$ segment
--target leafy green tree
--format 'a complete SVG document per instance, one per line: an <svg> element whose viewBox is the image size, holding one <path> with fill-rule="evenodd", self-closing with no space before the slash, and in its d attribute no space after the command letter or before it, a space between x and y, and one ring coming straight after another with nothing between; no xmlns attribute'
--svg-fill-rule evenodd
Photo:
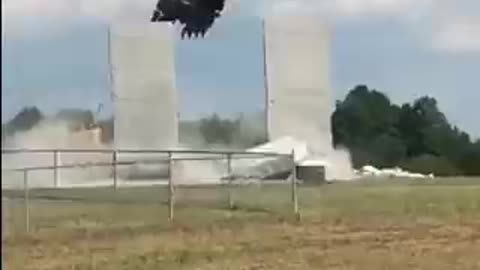
<svg viewBox="0 0 480 270"><path fill-rule="evenodd" d="M350 149L355 149L352 153L352 158L356 167L368 163L372 163L377 165L390 164L397 160L402 160L404 153L404 149L403 142L397 138L399 133L395 125L400 115L400 108L392 104L387 96L380 92L375 90L370 90L367 86L359 85L349 92L344 101L337 101L336 109L332 116L332 129L334 145L343 145Z"/></svg>
<svg viewBox="0 0 480 270"><path fill-rule="evenodd" d="M459 175L463 172L452 162L448 158L434 155L424 154L410 159L406 161L402 164L404 168L410 171L419 173L428 174L432 173L438 176L450 176Z"/></svg>
<svg viewBox="0 0 480 270"><path fill-rule="evenodd" d="M200 119L199 127L200 131L204 138L207 144L223 144L228 145L232 142L233 134L234 130L235 132L235 127L238 123L236 121L228 119L221 119L217 114L213 114L213 115L207 118Z"/></svg>
<svg viewBox="0 0 480 270"><path fill-rule="evenodd" d="M473 176L480 176L480 139L471 145L473 146L467 150L462 156L460 160L460 164L461 168L466 175Z"/></svg>
<svg viewBox="0 0 480 270"><path fill-rule="evenodd" d="M367 148L374 158L371 163L381 167L391 167L396 166L403 161L406 156L406 147L403 141L399 137L393 136L387 133L383 133L372 140L371 141Z"/></svg>
<svg viewBox="0 0 480 270"><path fill-rule="evenodd" d="M353 163L356 167L366 164L382 167L387 167L402 164L414 171L444 175L461 174L480 175L480 167L478 142L472 143L469 135L449 123L447 117L439 110L436 98L425 96L399 106L391 103L387 96L378 91L370 89L366 86L360 85L351 90L343 101L337 101L336 108L332 116L332 130L334 145L345 145L351 151Z"/></svg>
<svg viewBox="0 0 480 270"><path fill-rule="evenodd" d="M44 117L43 113L35 106L31 107L25 107L18 113L9 121L4 125L6 135L11 135L16 132L27 131L31 129L42 121Z"/></svg>

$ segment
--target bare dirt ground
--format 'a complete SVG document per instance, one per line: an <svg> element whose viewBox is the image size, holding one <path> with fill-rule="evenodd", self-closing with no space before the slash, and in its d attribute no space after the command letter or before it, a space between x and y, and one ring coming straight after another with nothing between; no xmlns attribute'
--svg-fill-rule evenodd
<svg viewBox="0 0 480 270"><path fill-rule="evenodd" d="M31 234L24 234L23 205L10 200L8 208L7 235L3 241L5 266L9 269L202 269L375 269L480 269L480 180L455 179L421 183L410 182L378 183L374 182L333 184L317 187L303 187L299 190L302 219L298 222L292 217L288 187L260 187L236 188L235 196L238 209L234 211L224 209L225 203L224 189L209 188L177 190L178 206L175 210L175 221L169 223L164 202L164 191L161 187L128 189L118 191L96 190L55 191L49 190L31 192L33 196L73 197L72 202L46 201L32 201Z"/></svg>

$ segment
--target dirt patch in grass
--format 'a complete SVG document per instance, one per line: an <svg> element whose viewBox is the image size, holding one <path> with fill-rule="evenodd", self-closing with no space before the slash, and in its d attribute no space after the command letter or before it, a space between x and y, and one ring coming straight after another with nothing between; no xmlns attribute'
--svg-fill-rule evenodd
<svg viewBox="0 0 480 270"><path fill-rule="evenodd" d="M8 269L196 269L433 269L480 269L480 223L431 225L426 224L406 226L349 224L327 224L319 222L310 222L299 225L290 223L260 224L246 224L229 228L228 224L185 229L180 226L174 226L167 230L138 230L85 234L81 237L50 238L48 234L39 234L25 238L24 241L6 241L6 265Z"/></svg>
<svg viewBox="0 0 480 270"><path fill-rule="evenodd" d="M149 191L152 198L159 195L154 190L141 192L139 202L132 204L120 204L109 200L108 193L102 194L103 202L39 203L32 202L32 232L27 235L22 232L22 204L10 204L7 224L10 228L9 233L3 241L4 262L7 269L47 270L62 269L99 269L103 270L158 269L346 269L372 270L389 269L396 270L413 269L440 270L463 269L467 270L480 269L480 188L473 185L427 185L397 184L393 185L369 184L364 186L357 184L300 189L302 219L299 223L292 217L287 190L270 189L236 190L238 208L234 211L225 210L223 201L208 202L199 206L188 200L175 210L175 222L167 222L167 210L164 204L145 197ZM130 200L135 200L135 193L123 191Z"/></svg>

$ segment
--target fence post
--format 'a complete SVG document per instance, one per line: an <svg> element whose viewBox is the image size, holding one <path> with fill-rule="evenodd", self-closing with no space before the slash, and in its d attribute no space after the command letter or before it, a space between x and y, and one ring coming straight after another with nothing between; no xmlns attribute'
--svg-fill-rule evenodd
<svg viewBox="0 0 480 270"><path fill-rule="evenodd" d="M5 239L8 232L7 228L9 218L8 214L10 209L9 208L9 203L7 198L4 198L3 193L2 196L2 206L1 204L2 210L2 243ZM4 254L2 249L2 258L4 258ZM3 265L3 259L2 261L2 267Z"/></svg>
<svg viewBox="0 0 480 270"><path fill-rule="evenodd" d="M25 216L25 228L27 233L29 233L30 229L30 224L29 205L29 194L28 175L28 171L26 170L23 171L24 177L24 198Z"/></svg>
<svg viewBox="0 0 480 270"><path fill-rule="evenodd" d="M7 234L10 235L10 231L8 229L10 228L9 219L9 215L10 207L9 209L10 203L8 202L8 198L4 198L3 193L2 196L2 244L3 246L3 241L7 238ZM5 248L2 248L1 254L2 256L2 260L1 265L2 269L5 269Z"/></svg>
<svg viewBox="0 0 480 270"><path fill-rule="evenodd" d="M229 208L230 210L234 209L235 205L234 204L233 192L232 181L233 181L232 168L231 162L232 158L232 154L228 152L227 157L227 177L228 183L227 181L228 197L228 202Z"/></svg>
<svg viewBox="0 0 480 270"><path fill-rule="evenodd" d="M295 153L293 149L292 151L292 155L291 153L293 166L291 176L292 193L292 197L293 211L296 218L298 220L300 219L298 203L297 184L296 166L295 159Z"/></svg>
<svg viewBox="0 0 480 270"><path fill-rule="evenodd" d="M173 163L172 152L168 152L169 165L168 168L169 176L168 180L169 196L168 202L169 210L169 220L172 221L173 221L174 217L174 193L173 174Z"/></svg>
<svg viewBox="0 0 480 270"><path fill-rule="evenodd" d="M57 188L59 187L59 183L58 166L58 150L54 150L53 153L53 160L54 172L53 170L54 176L54 187Z"/></svg>
<svg viewBox="0 0 480 270"><path fill-rule="evenodd" d="M118 186L117 166L118 156L118 152L115 150L114 150L112 158L113 176L113 181L114 189L117 190Z"/></svg>

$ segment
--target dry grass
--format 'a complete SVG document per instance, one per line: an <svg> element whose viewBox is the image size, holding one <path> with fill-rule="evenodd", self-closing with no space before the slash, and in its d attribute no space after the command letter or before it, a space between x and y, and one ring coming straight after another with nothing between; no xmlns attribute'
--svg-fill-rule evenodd
<svg viewBox="0 0 480 270"><path fill-rule="evenodd" d="M105 270L136 269L341 269L421 269L444 270L457 269L480 269L480 180L438 180L428 184L413 182L383 183L379 182L345 183L322 186L300 188L302 222L297 222L291 217L288 186L243 187L234 190L238 209L234 211L222 209L226 204L225 191L219 188L179 189L177 198L179 205L175 213L175 222L168 222L164 200L165 190L158 188L132 188L114 192L107 189L54 191L50 190L33 191L31 196L39 198L74 198L74 202L44 201L32 201L32 231L30 235L23 234L23 211L21 203L8 202L8 235L4 240L5 266L9 269L100 269ZM18 195L11 191L8 196Z"/></svg>

